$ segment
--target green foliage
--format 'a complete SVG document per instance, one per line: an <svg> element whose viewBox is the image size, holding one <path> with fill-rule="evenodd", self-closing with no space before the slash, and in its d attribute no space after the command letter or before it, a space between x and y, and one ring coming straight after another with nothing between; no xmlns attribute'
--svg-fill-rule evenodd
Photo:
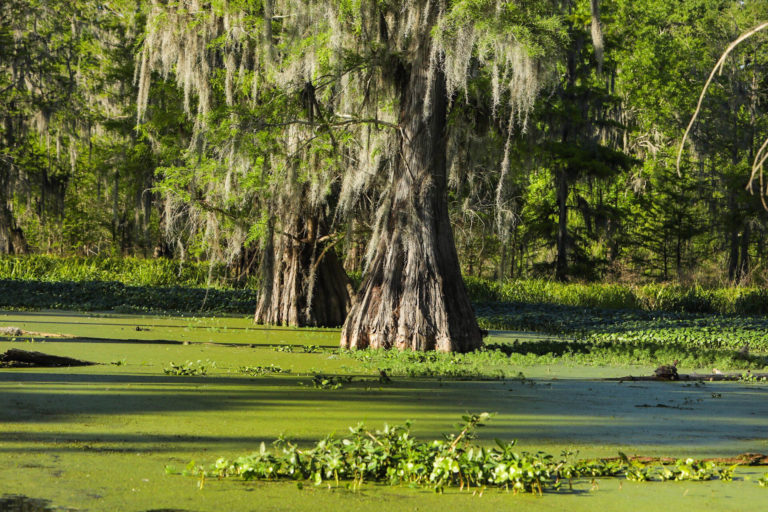
<svg viewBox="0 0 768 512"><path fill-rule="evenodd" d="M738 464L725 468L720 467L713 461L702 461L691 458L677 460L672 464L645 464L636 460L630 461L625 455L620 453L620 457L625 465L624 473L628 480L638 482L675 480L673 481L705 481L717 479L727 482L732 481L734 469L738 468Z"/></svg>
<svg viewBox="0 0 768 512"><path fill-rule="evenodd" d="M209 368L215 368L217 363L207 360L204 362L198 359L196 362L187 360L185 363L177 365L173 362L170 362L167 367L163 367L163 371L166 375L181 376L206 376Z"/></svg>
<svg viewBox="0 0 768 512"><path fill-rule="evenodd" d="M311 384L315 389L332 390L337 390L352 382L353 378L352 376L342 375L327 375L319 373L312 376Z"/></svg>
<svg viewBox="0 0 768 512"><path fill-rule="evenodd" d="M9 279L52 282L63 281L81 282L87 281L117 282L131 286L143 286L166 287L172 286L229 288L231 284L225 265L218 263L173 260L164 258L153 259L130 257L81 257L77 256L61 257L50 255L39 254L22 256L0 256L0 279Z"/></svg>
<svg viewBox="0 0 768 512"><path fill-rule="evenodd" d="M472 302L482 305L488 303L514 303L545 304L606 309L637 309L652 312L707 313L750 315L768 315L768 290L760 287L737 287L707 288L699 286L684 286L676 284L648 284L640 286L605 283L561 283L550 280L515 280L501 283L469 276L464 277Z"/></svg>
<svg viewBox="0 0 768 512"><path fill-rule="evenodd" d="M448 487L484 489L494 487L510 490L514 493L542 493L546 490L556 490L575 479L623 476L632 481L655 481L674 480L681 481L718 479L730 482L735 467L721 468L712 462L691 459L679 460L670 465L646 465L622 455L616 460L572 461L567 458L558 458L542 452L532 453L516 451L514 441L508 442L497 439L494 446L482 446L472 442L477 429L482 427L491 415L482 413L464 415L457 431L441 440L419 441L410 434L410 424L371 431L361 424L350 428L350 435L340 438L331 435L316 443L314 447L302 449L283 437L274 442L276 450L268 450L263 442L257 452L234 459L220 458L207 469L191 463L183 474L200 477L234 477L246 480L271 480L286 479L311 482L315 484L349 482L352 488L359 488L364 482L373 482L431 488L438 492ZM173 468L165 468L168 473L177 473Z"/></svg>
<svg viewBox="0 0 768 512"><path fill-rule="evenodd" d="M253 376L257 376L273 374L283 374L290 373L290 370L281 368L282 367L272 364L268 366L243 366L239 368L239 372L242 373Z"/></svg>
<svg viewBox="0 0 768 512"><path fill-rule="evenodd" d="M501 351L491 348L483 351L464 354L453 354L437 352L423 352L388 350L358 350L350 351L342 349L340 353L345 356L362 362L364 368L373 371L379 371L383 370L389 375L415 377L436 377L463 380L495 380L505 378L506 374L504 367L514 363L518 359L510 359L509 355Z"/></svg>
<svg viewBox="0 0 768 512"><path fill-rule="evenodd" d="M199 312L236 313L249 314L253 312L257 299L257 293L252 290L226 290L179 287L168 287L128 286L115 282L72 282L50 282L15 280L0 280L0 287L4 290L0 297L0 307L22 309L63 309L87 311L148 312L178 312L182 313Z"/></svg>

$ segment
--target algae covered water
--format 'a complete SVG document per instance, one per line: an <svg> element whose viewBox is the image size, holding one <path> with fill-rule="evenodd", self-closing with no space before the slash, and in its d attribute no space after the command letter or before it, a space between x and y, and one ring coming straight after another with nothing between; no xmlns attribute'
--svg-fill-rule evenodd
<svg viewBox="0 0 768 512"><path fill-rule="evenodd" d="M652 368L544 364L499 366L500 377L461 381L447 377L394 375L384 384L375 365L335 350L338 332L330 330L255 329L247 318L203 318L27 313L5 313L0 324L18 326L22 335L0 337L0 352L20 348L97 362L96 366L65 368L0 368L0 493L49 501L51 506L87 510L221 510L358 509L494 509L522 504L529 509L618 509L654 496L675 503L725 510L743 510L743 504L765 499L765 491L753 482L762 472L739 469L735 482L636 484L614 480L576 482L574 489L537 498L488 490L481 497L452 490L441 496L419 490L368 485L357 491L307 485L300 491L294 483L208 481L201 490L196 479L166 475L165 466L183 467L193 460L200 465L250 452L282 435L306 445L363 421L373 428L412 420L414 435L426 440L454 430L457 419L466 412L493 412L493 420L479 432L481 443L515 439L523 451L578 451L582 457L610 457L621 451L631 455L686 457L732 457L745 452L767 452L768 386L747 382L622 382L602 380L607 377L647 373ZM318 385L316 376L329 376L331 385ZM172 365L192 368L185 375L174 371ZM505 344L510 334L490 340Z"/></svg>

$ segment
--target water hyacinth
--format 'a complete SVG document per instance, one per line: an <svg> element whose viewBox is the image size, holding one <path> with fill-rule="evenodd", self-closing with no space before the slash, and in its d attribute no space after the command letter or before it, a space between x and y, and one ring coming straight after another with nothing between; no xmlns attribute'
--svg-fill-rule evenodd
<svg viewBox="0 0 768 512"><path fill-rule="evenodd" d="M623 476L632 481L703 480L719 479L730 482L736 466L721 468L713 462L690 459L679 460L673 464L647 464L629 459L622 453L618 459L607 460L573 461L567 452L559 459L543 452L533 453L515 451L515 441L507 442L497 439L495 446L485 447L472 443L475 432L490 417L488 413L465 415L459 433L427 442L417 440L410 434L410 425L386 426L381 430L370 431L361 424L351 428L348 437L338 438L331 435L321 440L312 448L302 449L282 437L275 441L275 451L268 450L263 442L257 452L231 460L220 458L209 469L191 464L183 474L201 477L201 483L207 477L229 478L234 477L246 480L272 480L285 479L312 482L316 485L345 482L355 490L365 482L373 482L431 488L439 493L447 487L476 488L496 487L517 493L542 493L546 490L557 490L565 483L570 486L573 479Z"/></svg>

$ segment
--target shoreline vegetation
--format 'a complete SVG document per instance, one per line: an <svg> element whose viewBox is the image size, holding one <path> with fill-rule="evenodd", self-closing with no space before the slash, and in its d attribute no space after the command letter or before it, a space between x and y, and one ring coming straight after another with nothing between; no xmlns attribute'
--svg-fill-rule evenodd
<svg viewBox="0 0 768 512"><path fill-rule="evenodd" d="M118 312L188 311L218 313L252 314L258 297L257 280L253 277L237 281L229 274L225 265L162 259L147 259L131 257L62 257L46 255L4 256L0 258L0 287L7 291L0 299L0 307L26 309L114 310ZM466 275L464 279L473 304L481 307L494 303L549 305L612 310L637 310L649 312L694 313L733 315L768 315L768 289L742 286L714 287L668 283L631 284L613 283L562 283L541 279L529 279L500 282ZM359 285L362 276L351 275L353 285Z"/></svg>

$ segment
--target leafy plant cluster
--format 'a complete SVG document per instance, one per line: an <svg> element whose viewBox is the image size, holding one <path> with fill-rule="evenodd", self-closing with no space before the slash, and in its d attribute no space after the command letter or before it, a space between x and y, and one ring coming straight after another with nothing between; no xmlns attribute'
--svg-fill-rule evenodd
<svg viewBox="0 0 768 512"><path fill-rule="evenodd" d="M318 442L314 447L303 449L282 437L274 443L276 450L268 450L263 442L257 452L231 460L221 457L209 469L191 463L183 473L200 477L237 477L245 480L264 479L269 480L288 479L300 481L309 480L315 484L347 482L355 489L366 482L373 482L431 488L438 492L448 487L475 488L481 492L487 487L502 488L517 493L542 493L546 490L557 490L565 483L570 485L573 479L623 476L634 481L695 480L731 480L736 466L721 468L711 462L690 459L680 460L670 465L647 465L623 456L614 460L571 461L565 453L560 459L542 452L532 453L516 451L514 442L497 441L495 446L487 447L472 443L476 431L489 417L488 413L465 415L457 433L446 436L442 440L420 441L411 435L409 423L373 431L366 429L362 424L350 428L350 435L340 438L331 435ZM176 473L175 469L169 466L168 473Z"/></svg>
<svg viewBox="0 0 768 512"><path fill-rule="evenodd" d="M365 369L369 370L384 371L389 375L415 377L436 377L458 379L499 379L507 377L503 367L510 364L510 356L501 351L492 349L463 354L457 353L421 352L371 349L350 351L341 349L340 354L362 362Z"/></svg>
<svg viewBox="0 0 768 512"><path fill-rule="evenodd" d="M346 375L327 375L319 373L312 376L311 385L316 389L331 390L340 389L353 381L353 377Z"/></svg>
<svg viewBox="0 0 768 512"><path fill-rule="evenodd" d="M628 480L639 482L652 481L703 481L717 479L724 481L732 481L734 470L738 467L738 463L726 468L717 466L716 462L696 460L692 458L678 459L672 464L645 464L636 460L630 460L623 454L619 454L623 464L623 472Z"/></svg>
<svg viewBox="0 0 768 512"><path fill-rule="evenodd" d="M515 342L510 345L491 346L510 353L563 357L583 362L595 361L614 362L623 364L668 362L677 359L684 365L696 366L716 364L725 368L765 367L768 348L768 320L764 317L741 317L733 315L720 315L681 313L659 313L636 310L613 310L550 305L516 304L484 304L477 307L480 323L484 328L541 332L569 338L556 340L528 342Z"/></svg>
<svg viewBox="0 0 768 512"><path fill-rule="evenodd" d="M208 360L204 362L200 360L194 362L189 360L182 364L175 364L174 362L170 362L167 367L163 367L163 371L166 375L181 376L203 376L207 375L209 368L216 368L216 363Z"/></svg>
<svg viewBox="0 0 768 512"><path fill-rule="evenodd" d="M283 374L290 373L290 369L284 369L281 367L271 364L268 366L243 366L239 368L239 372L242 373L253 376L261 375L274 374Z"/></svg>
<svg viewBox="0 0 768 512"><path fill-rule="evenodd" d="M362 362L363 368L372 371L382 369L391 375L414 377L434 377L464 380L487 380L519 378L517 367L552 363L581 364L651 365L666 364L678 359L680 366L693 367L713 366L722 370L738 368L762 368L768 364L765 356L754 356L744 357L734 350L701 348L694 345L661 343L640 340L632 342L600 339L596 337L580 341L556 339L544 340L516 340L505 344L489 343L482 350L465 354L451 353L420 353L407 351L379 350L341 351L342 355Z"/></svg>
<svg viewBox="0 0 768 512"><path fill-rule="evenodd" d="M764 376L761 376L753 374L749 370L741 374L740 378L739 376L739 380L743 382L754 383L763 383L768 382L768 377Z"/></svg>

